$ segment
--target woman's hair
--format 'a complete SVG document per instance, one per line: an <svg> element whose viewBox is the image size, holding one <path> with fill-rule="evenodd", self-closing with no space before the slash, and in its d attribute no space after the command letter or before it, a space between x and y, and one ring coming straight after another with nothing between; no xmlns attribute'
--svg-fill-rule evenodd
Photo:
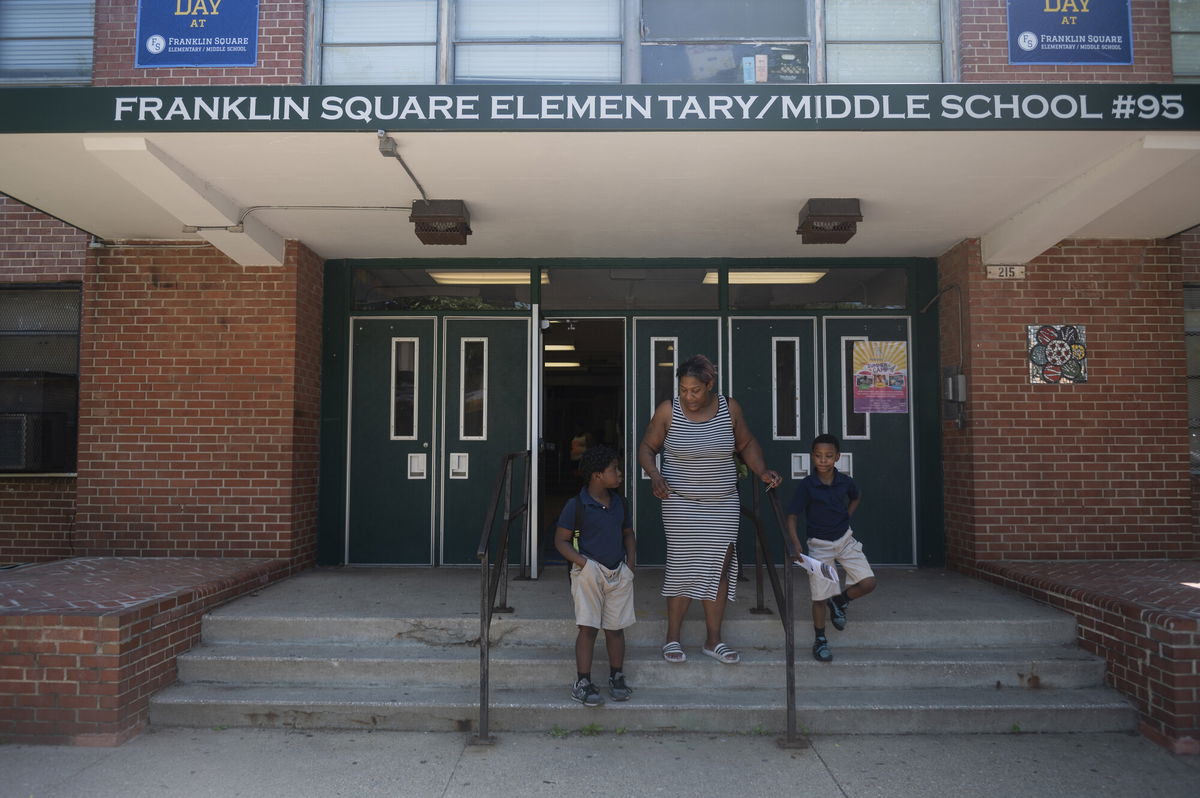
<svg viewBox="0 0 1200 798"><path fill-rule="evenodd" d="M584 480L589 480L592 473L605 471L613 461L620 461L619 453L610 446L601 444L593 446L585 451L580 460L579 471Z"/></svg>
<svg viewBox="0 0 1200 798"><path fill-rule="evenodd" d="M689 358L678 367L676 374L677 380L686 377L691 377L710 385L715 384L717 375L714 365L706 356L698 354Z"/></svg>

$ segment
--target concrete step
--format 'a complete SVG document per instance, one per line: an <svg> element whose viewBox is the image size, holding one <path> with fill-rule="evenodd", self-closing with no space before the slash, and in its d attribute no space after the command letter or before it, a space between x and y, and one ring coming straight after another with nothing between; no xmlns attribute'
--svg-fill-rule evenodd
<svg viewBox="0 0 1200 798"><path fill-rule="evenodd" d="M204 618L203 640L213 643L415 643L437 646L477 644L480 634L478 615L459 617L325 617L241 615L217 613ZM857 646L908 648L939 648L1055 646L1075 644L1075 619L1064 613L1003 617L921 620L898 618L857 620L852 611L850 623L845 632L831 632L838 648ZM560 618L528 618L517 615L496 615L489 637L493 645L561 646L575 638L575 626L569 612L565 610ZM776 615L739 616L729 613L722 628L725 642L739 649L781 646L784 628ZM659 619L649 619L626 629L627 643L632 646L660 647L665 626ZM681 636L685 646L696 647L704 638L703 622L698 619L685 620ZM795 625L797 640L806 639L811 630L807 618L797 618Z"/></svg>
<svg viewBox="0 0 1200 798"><path fill-rule="evenodd" d="M185 683L374 686L427 685L470 687L479 685L479 649L473 646L290 644L245 644L204 644L179 657L179 679ZM807 637L796 651L796 682L812 689L869 686L876 688L1024 687L1068 689L1099 686L1103 682L1104 661L1074 646L1003 648L925 649L840 646L834 639L836 662L829 666L811 660ZM785 686L784 654L780 648L743 649L741 663L730 668L692 649L688 662L679 666L662 661L658 647L632 647L627 650L625 669L632 683L675 688L702 687L737 688ZM575 675L571 649L566 645L547 647L501 645L491 651L490 672L494 687L527 688L568 683ZM594 673L607 673L607 662L602 643L597 646Z"/></svg>
<svg viewBox="0 0 1200 798"><path fill-rule="evenodd" d="M797 691L797 717L801 732L819 734L873 734L1131 731L1135 726L1133 707L1111 690L993 689L936 688L892 690L853 688ZM430 687L244 687L192 684L168 688L154 697L150 709L151 723L165 726L378 729L445 731L470 731L478 721L478 690ZM729 733L779 733L785 728L785 693L779 689L704 690L657 687L638 688L631 701L587 709L570 700L566 684L559 689L492 690L490 703L490 728L495 731L573 730L592 725L611 731L707 731Z"/></svg>

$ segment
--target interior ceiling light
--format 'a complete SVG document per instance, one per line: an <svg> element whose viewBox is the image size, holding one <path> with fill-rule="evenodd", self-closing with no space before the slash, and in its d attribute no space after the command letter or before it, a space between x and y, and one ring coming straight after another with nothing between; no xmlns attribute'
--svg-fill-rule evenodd
<svg viewBox="0 0 1200 798"><path fill-rule="evenodd" d="M498 271L427 270L427 274L438 284L445 285L477 285L481 284L496 285L526 285L530 283L530 275L528 271ZM548 273L542 272L540 283L544 285L549 283Z"/></svg>
<svg viewBox="0 0 1200 798"><path fill-rule="evenodd" d="M547 361L543 365L548 368L574 368L583 366L581 362L570 362L566 361L552 362Z"/></svg>
<svg viewBox="0 0 1200 798"><path fill-rule="evenodd" d="M760 271L730 270L728 278L729 284L756 285L785 284L812 284L820 280L827 272L823 270L789 271ZM718 272L710 271L705 274L703 284L718 284Z"/></svg>
<svg viewBox="0 0 1200 798"><path fill-rule="evenodd" d="M837 244L846 243L856 232L856 223L863 220L859 198L814 198L808 200L800 210L797 234L801 235L803 244Z"/></svg>
<svg viewBox="0 0 1200 798"><path fill-rule="evenodd" d="M463 200L429 200L419 199L413 201L409 219L414 224L416 236L424 245L465 245L467 236L472 234L468 210Z"/></svg>
<svg viewBox="0 0 1200 798"><path fill-rule="evenodd" d="M576 347L572 344L546 344L544 347L544 351L575 351Z"/></svg>

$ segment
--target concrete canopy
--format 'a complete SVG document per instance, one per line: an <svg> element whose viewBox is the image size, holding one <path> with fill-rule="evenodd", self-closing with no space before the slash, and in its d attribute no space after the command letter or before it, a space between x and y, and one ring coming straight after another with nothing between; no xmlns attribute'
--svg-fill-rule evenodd
<svg viewBox="0 0 1200 798"><path fill-rule="evenodd" d="M424 246L415 238L407 207L421 194L395 158L381 156L376 130L113 131L0 131L0 191L105 240L207 240L241 264L279 264L285 240L297 239L325 258L646 258L937 257L965 238L980 238L986 263L1024 263L1065 237L1159 239L1200 224L1200 132L1191 129L745 130L410 130L390 132L402 157L431 198L466 200L474 232L466 246ZM846 245L804 245L796 233L798 210L811 197L859 197L864 218Z"/></svg>

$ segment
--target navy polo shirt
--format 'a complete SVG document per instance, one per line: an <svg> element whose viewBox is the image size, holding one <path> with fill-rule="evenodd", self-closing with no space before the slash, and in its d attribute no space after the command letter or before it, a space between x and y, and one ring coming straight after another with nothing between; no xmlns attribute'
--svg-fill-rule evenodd
<svg viewBox="0 0 1200 798"><path fill-rule="evenodd" d="M787 514L798 515L804 513L807 525L807 537L825 540L837 540L849 529L850 517L847 508L849 503L859 497L859 492L853 479L835 469L832 482L827 486L814 471L799 483L788 506Z"/></svg>
<svg viewBox="0 0 1200 798"><path fill-rule="evenodd" d="M626 552L623 543L623 530L633 527L627 505L619 494L610 491L611 500L607 509L593 498L584 487L577 496L567 501L557 521L558 527L574 530L575 522L576 502L584 502L584 510L579 545L579 551L582 555L599 563L610 569L615 569L625 558Z"/></svg>

